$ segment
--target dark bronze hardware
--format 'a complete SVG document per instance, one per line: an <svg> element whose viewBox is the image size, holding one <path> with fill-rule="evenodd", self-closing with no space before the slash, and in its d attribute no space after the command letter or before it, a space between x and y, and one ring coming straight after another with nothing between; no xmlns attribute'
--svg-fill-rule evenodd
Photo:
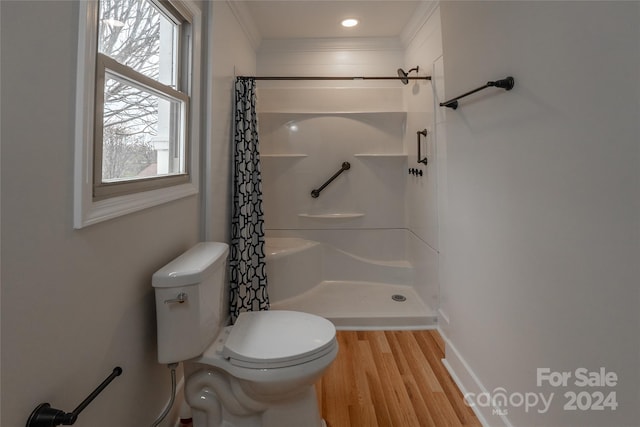
<svg viewBox="0 0 640 427"><path fill-rule="evenodd" d="M417 131L417 162L426 165L428 164L428 159L426 155L425 156L425 157L421 159L421 136L423 136L426 138L428 133L427 129L425 129L421 131Z"/></svg>
<svg viewBox="0 0 640 427"><path fill-rule="evenodd" d="M320 194L320 193L323 189L343 172L349 169L350 169L350 163L348 162L343 162L340 170L339 170L331 177L321 186L317 189L315 189L311 191L311 195L313 198L317 198Z"/></svg>
<svg viewBox="0 0 640 427"><path fill-rule="evenodd" d="M510 76L500 80L494 81L489 81L485 85L470 91L450 100L440 103L439 105L454 109L454 110L458 108L458 100L462 98L484 89L490 87L496 87L504 89L508 91L514 87L515 81L513 77Z"/></svg>
<svg viewBox="0 0 640 427"><path fill-rule="evenodd" d="M122 368L116 367L110 375L72 412L68 413L58 409L52 408L49 403L42 403L36 407L29 417L26 427L54 427L60 425L73 425L81 411L85 409L110 382L122 373Z"/></svg>

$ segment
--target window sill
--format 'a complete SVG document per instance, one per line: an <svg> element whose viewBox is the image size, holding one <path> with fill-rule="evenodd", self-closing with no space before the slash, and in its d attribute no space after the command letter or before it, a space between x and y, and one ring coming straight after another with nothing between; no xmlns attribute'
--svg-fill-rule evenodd
<svg viewBox="0 0 640 427"><path fill-rule="evenodd" d="M198 194L198 187L189 183L140 193L121 196L98 201L91 200L76 204L74 215L74 228L79 229L104 221L176 200Z"/></svg>

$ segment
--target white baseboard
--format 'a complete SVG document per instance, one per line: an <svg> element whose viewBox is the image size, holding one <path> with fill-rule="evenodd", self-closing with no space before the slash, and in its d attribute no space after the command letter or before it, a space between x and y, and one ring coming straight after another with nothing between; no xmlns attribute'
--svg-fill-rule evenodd
<svg viewBox="0 0 640 427"><path fill-rule="evenodd" d="M441 329L440 333L445 343L445 357L442 361L452 378L461 391L464 397L469 392L477 395L481 393L489 393L455 347L448 339ZM498 415L492 407L475 405L472 409L476 415L483 427L513 427L506 415Z"/></svg>
<svg viewBox="0 0 640 427"><path fill-rule="evenodd" d="M438 310L438 314L439 322L437 323L443 324L447 326L449 325L450 321L448 316L442 308L441 308L439 309Z"/></svg>

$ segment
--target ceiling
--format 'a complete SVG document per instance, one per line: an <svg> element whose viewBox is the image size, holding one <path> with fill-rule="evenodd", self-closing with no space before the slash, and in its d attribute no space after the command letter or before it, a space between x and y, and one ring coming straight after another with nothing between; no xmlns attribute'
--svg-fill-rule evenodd
<svg viewBox="0 0 640 427"><path fill-rule="evenodd" d="M333 0L295 0L283 1L275 0L241 1L235 0L234 3L250 16L251 25L259 39L337 38L352 37L402 37L403 32L428 1L384 0L337 1ZM357 18L361 23L353 28L343 28L339 23L346 18Z"/></svg>

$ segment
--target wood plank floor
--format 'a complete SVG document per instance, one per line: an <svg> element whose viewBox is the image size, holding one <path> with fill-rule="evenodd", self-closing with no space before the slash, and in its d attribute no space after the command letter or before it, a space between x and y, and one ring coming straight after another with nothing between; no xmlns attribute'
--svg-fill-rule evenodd
<svg viewBox="0 0 640 427"><path fill-rule="evenodd" d="M359 427L466 426L482 426L471 409L464 404L462 395L440 360L444 357L444 343L436 330L422 331L338 331L340 350L337 358L316 386L321 413L329 427Z"/></svg>
<svg viewBox="0 0 640 427"><path fill-rule="evenodd" d="M470 408L464 404L462 395L440 360L444 357L444 343L436 330L421 331L338 331L337 336L340 347L338 356L316 386L321 413L329 427L413 427L417 426L454 427L482 427ZM192 427L191 424L181 424L180 427Z"/></svg>

